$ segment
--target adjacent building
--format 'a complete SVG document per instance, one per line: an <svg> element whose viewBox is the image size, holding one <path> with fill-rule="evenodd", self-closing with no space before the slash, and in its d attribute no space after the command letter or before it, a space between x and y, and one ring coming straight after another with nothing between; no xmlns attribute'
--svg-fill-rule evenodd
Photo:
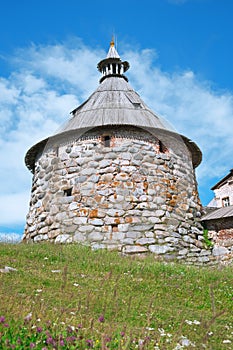
<svg viewBox="0 0 233 350"><path fill-rule="evenodd" d="M208 235L215 244L215 245L219 246L221 250L227 254L233 251L233 169L231 169L230 172L219 181L211 188L214 192L215 195L213 199L208 205L206 209L206 214L202 217L202 221L204 226L208 231Z"/></svg>

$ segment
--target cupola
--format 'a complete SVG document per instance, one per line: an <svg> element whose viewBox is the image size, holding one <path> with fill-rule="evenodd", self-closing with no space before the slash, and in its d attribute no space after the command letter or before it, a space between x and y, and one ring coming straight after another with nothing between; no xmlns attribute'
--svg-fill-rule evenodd
<svg viewBox="0 0 233 350"><path fill-rule="evenodd" d="M128 81L127 77L122 74L127 71L129 68L129 63L126 61L122 62L118 53L115 47L114 39L112 39L108 53L106 58L100 61L97 66L98 70L102 73L102 77L100 80L100 84L105 78L110 77L117 76L121 76L127 81Z"/></svg>

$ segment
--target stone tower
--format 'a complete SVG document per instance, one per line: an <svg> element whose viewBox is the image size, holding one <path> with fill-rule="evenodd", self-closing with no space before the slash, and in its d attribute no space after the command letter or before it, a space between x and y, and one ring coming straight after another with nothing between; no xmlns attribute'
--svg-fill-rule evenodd
<svg viewBox="0 0 233 350"><path fill-rule="evenodd" d="M199 221L201 207L198 195L194 169L201 163L201 152L195 143L171 129L165 122L148 108L138 94L133 90L124 74L129 69L129 63L121 60L114 46L114 42L111 42L107 57L98 63L98 68L102 75L99 86L87 100L72 111L72 117L58 133L45 139L30 148L25 157L26 166L33 172L33 180L30 205L23 241L32 242L49 241L57 243L69 243L73 242L91 245L93 249L98 248L118 249L124 253L142 253L151 252L166 258L175 257L186 259L190 250L200 251L202 244L202 231Z"/></svg>

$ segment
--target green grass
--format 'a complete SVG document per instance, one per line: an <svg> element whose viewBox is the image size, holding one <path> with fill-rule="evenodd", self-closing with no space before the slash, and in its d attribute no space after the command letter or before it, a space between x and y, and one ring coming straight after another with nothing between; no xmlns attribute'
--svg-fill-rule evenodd
<svg viewBox="0 0 233 350"><path fill-rule="evenodd" d="M9 266L18 270L0 274L0 349L87 349L91 348L102 349L193 349L233 349L233 286L232 267L200 268L171 263L167 264L156 262L152 255L145 258L120 256L117 252L111 252L104 250L92 251L87 247L76 245L59 245L45 244L23 245L0 244L0 269Z"/></svg>

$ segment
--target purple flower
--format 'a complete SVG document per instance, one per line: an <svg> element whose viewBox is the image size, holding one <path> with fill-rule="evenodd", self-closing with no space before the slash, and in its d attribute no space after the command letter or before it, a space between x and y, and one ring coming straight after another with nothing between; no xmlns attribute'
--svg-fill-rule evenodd
<svg viewBox="0 0 233 350"><path fill-rule="evenodd" d="M60 346L65 346L65 343L63 339L61 340L60 341Z"/></svg>
<svg viewBox="0 0 233 350"><path fill-rule="evenodd" d="M5 322L4 327L8 328L9 326L10 325L6 323Z"/></svg>
<svg viewBox="0 0 233 350"><path fill-rule="evenodd" d="M87 340L86 341L86 342L89 347L93 347L93 340L89 339Z"/></svg>
<svg viewBox="0 0 233 350"><path fill-rule="evenodd" d="M69 343L74 343L76 339L76 337L74 336L70 336L66 338L66 341Z"/></svg>
<svg viewBox="0 0 233 350"><path fill-rule="evenodd" d="M51 345L49 344L54 345L55 345L55 343L54 339L50 336L48 338L47 336L46 343L47 345Z"/></svg>
<svg viewBox="0 0 233 350"><path fill-rule="evenodd" d="M31 342L30 345L30 349L31 349L35 348L36 344Z"/></svg>
<svg viewBox="0 0 233 350"><path fill-rule="evenodd" d="M103 315L101 315L98 319L99 322L103 323L105 320Z"/></svg>
<svg viewBox="0 0 233 350"><path fill-rule="evenodd" d="M0 316L0 323L4 323L5 321L5 317L4 316Z"/></svg>
<svg viewBox="0 0 233 350"><path fill-rule="evenodd" d="M125 332L123 331L119 334L123 337L125 336Z"/></svg>
<svg viewBox="0 0 233 350"><path fill-rule="evenodd" d="M36 331L37 329L37 333L41 333L42 332L42 328L41 327L37 327Z"/></svg>
<svg viewBox="0 0 233 350"><path fill-rule="evenodd" d="M71 326L67 326L67 333L72 333L73 331L72 327Z"/></svg>
<svg viewBox="0 0 233 350"><path fill-rule="evenodd" d="M106 337L105 340L106 344L107 343L111 341L111 337Z"/></svg>

